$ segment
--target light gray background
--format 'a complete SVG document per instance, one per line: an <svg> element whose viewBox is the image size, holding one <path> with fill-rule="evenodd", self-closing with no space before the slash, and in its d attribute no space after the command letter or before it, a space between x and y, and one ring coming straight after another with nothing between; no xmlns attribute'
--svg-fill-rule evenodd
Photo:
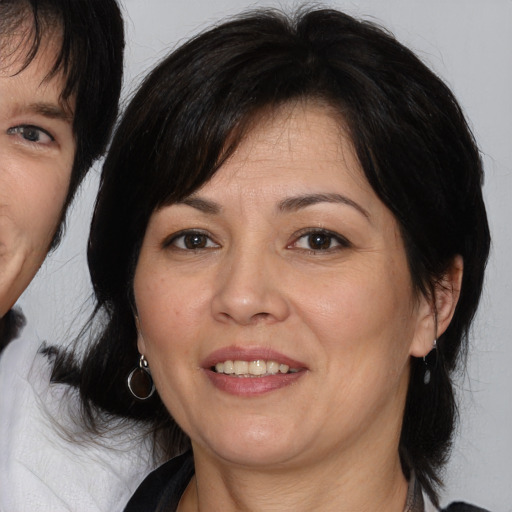
<svg viewBox="0 0 512 512"><path fill-rule="evenodd" d="M473 333L468 371L459 381L458 391L461 401L461 424L447 473L443 504L455 499L462 499L490 509L494 512L512 512L512 345L510 341L512 329L512 265L512 230L509 224L512 215L512 0L370 0L348 1L338 0L328 4L353 14L382 23L447 81L462 104L482 150L486 171L485 195L493 238L493 246L482 303ZM85 246L91 209L96 191L99 165L91 173L72 209L66 237L60 248L51 256L20 301L39 339L65 343L77 331L90 307L90 290L85 260ZM128 42L124 98L128 96L145 71L177 44L217 20L248 7L267 5L289 7L294 3L265 1L252 3L242 0L124 0Z"/></svg>

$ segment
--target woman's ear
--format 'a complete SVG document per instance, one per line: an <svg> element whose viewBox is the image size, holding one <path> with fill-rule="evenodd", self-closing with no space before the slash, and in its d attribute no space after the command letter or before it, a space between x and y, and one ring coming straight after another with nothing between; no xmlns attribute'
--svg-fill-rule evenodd
<svg viewBox="0 0 512 512"><path fill-rule="evenodd" d="M137 347L140 354L145 354L145 344L141 329L139 317L138 317L137 313L134 313L134 318L137 331Z"/></svg>
<svg viewBox="0 0 512 512"><path fill-rule="evenodd" d="M442 335L448 327L452 319L460 296L463 274L463 260L461 256L457 254L454 258L450 267L444 275L441 280L436 283L435 290L436 338Z"/></svg>
<svg viewBox="0 0 512 512"><path fill-rule="evenodd" d="M434 341L444 333L448 327L452 319L459 299L463 274L463 261L462 256L458 255L453 258L452 263L440 279L434 284L433 297L421 297L418 309L418 323L413 341L411 345L410 354L415 357L424 357L431 351L434 346Z"/></svg>

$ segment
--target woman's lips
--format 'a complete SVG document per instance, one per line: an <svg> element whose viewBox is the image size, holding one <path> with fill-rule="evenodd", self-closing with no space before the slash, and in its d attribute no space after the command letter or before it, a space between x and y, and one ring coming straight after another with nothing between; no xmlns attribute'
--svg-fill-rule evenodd
<svg viewBox="0 0 512 512"><path fill-rule="evenodd" d="M207 357L201 365L207 376L214 386L223 391L240 396L251 396L263 394L289 385L306 374L306 368L304 364L271 349L251 348L242 348L234 346L221 349L214 352Z"/></svg>

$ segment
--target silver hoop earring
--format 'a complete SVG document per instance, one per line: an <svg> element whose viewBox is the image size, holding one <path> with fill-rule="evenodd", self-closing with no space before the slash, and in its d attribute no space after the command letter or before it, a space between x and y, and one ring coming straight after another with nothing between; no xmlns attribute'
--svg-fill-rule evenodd
<svg viewBox="0 0 512 512"><path fill-rule="evenodd" d="M148 363L143 354L141 355L139 361L139 365L130 372L127 379L127 386L132 395L139 400L148 400L154 393L155 389L153 381L148 367Z"/></svg>

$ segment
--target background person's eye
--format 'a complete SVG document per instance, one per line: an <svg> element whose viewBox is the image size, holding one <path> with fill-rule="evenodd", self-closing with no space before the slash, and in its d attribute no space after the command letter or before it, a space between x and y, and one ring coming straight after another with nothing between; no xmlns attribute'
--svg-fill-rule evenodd
<svg viewBox="0 0 512 512"><path fill-rule="evenodd" d="M31 143L42 144L42 145L49 144L55 140L53 136L45 130L39 127L32 125L20 125L8 129L7 131L8 135L17 135L27 141Z"/></svg>

